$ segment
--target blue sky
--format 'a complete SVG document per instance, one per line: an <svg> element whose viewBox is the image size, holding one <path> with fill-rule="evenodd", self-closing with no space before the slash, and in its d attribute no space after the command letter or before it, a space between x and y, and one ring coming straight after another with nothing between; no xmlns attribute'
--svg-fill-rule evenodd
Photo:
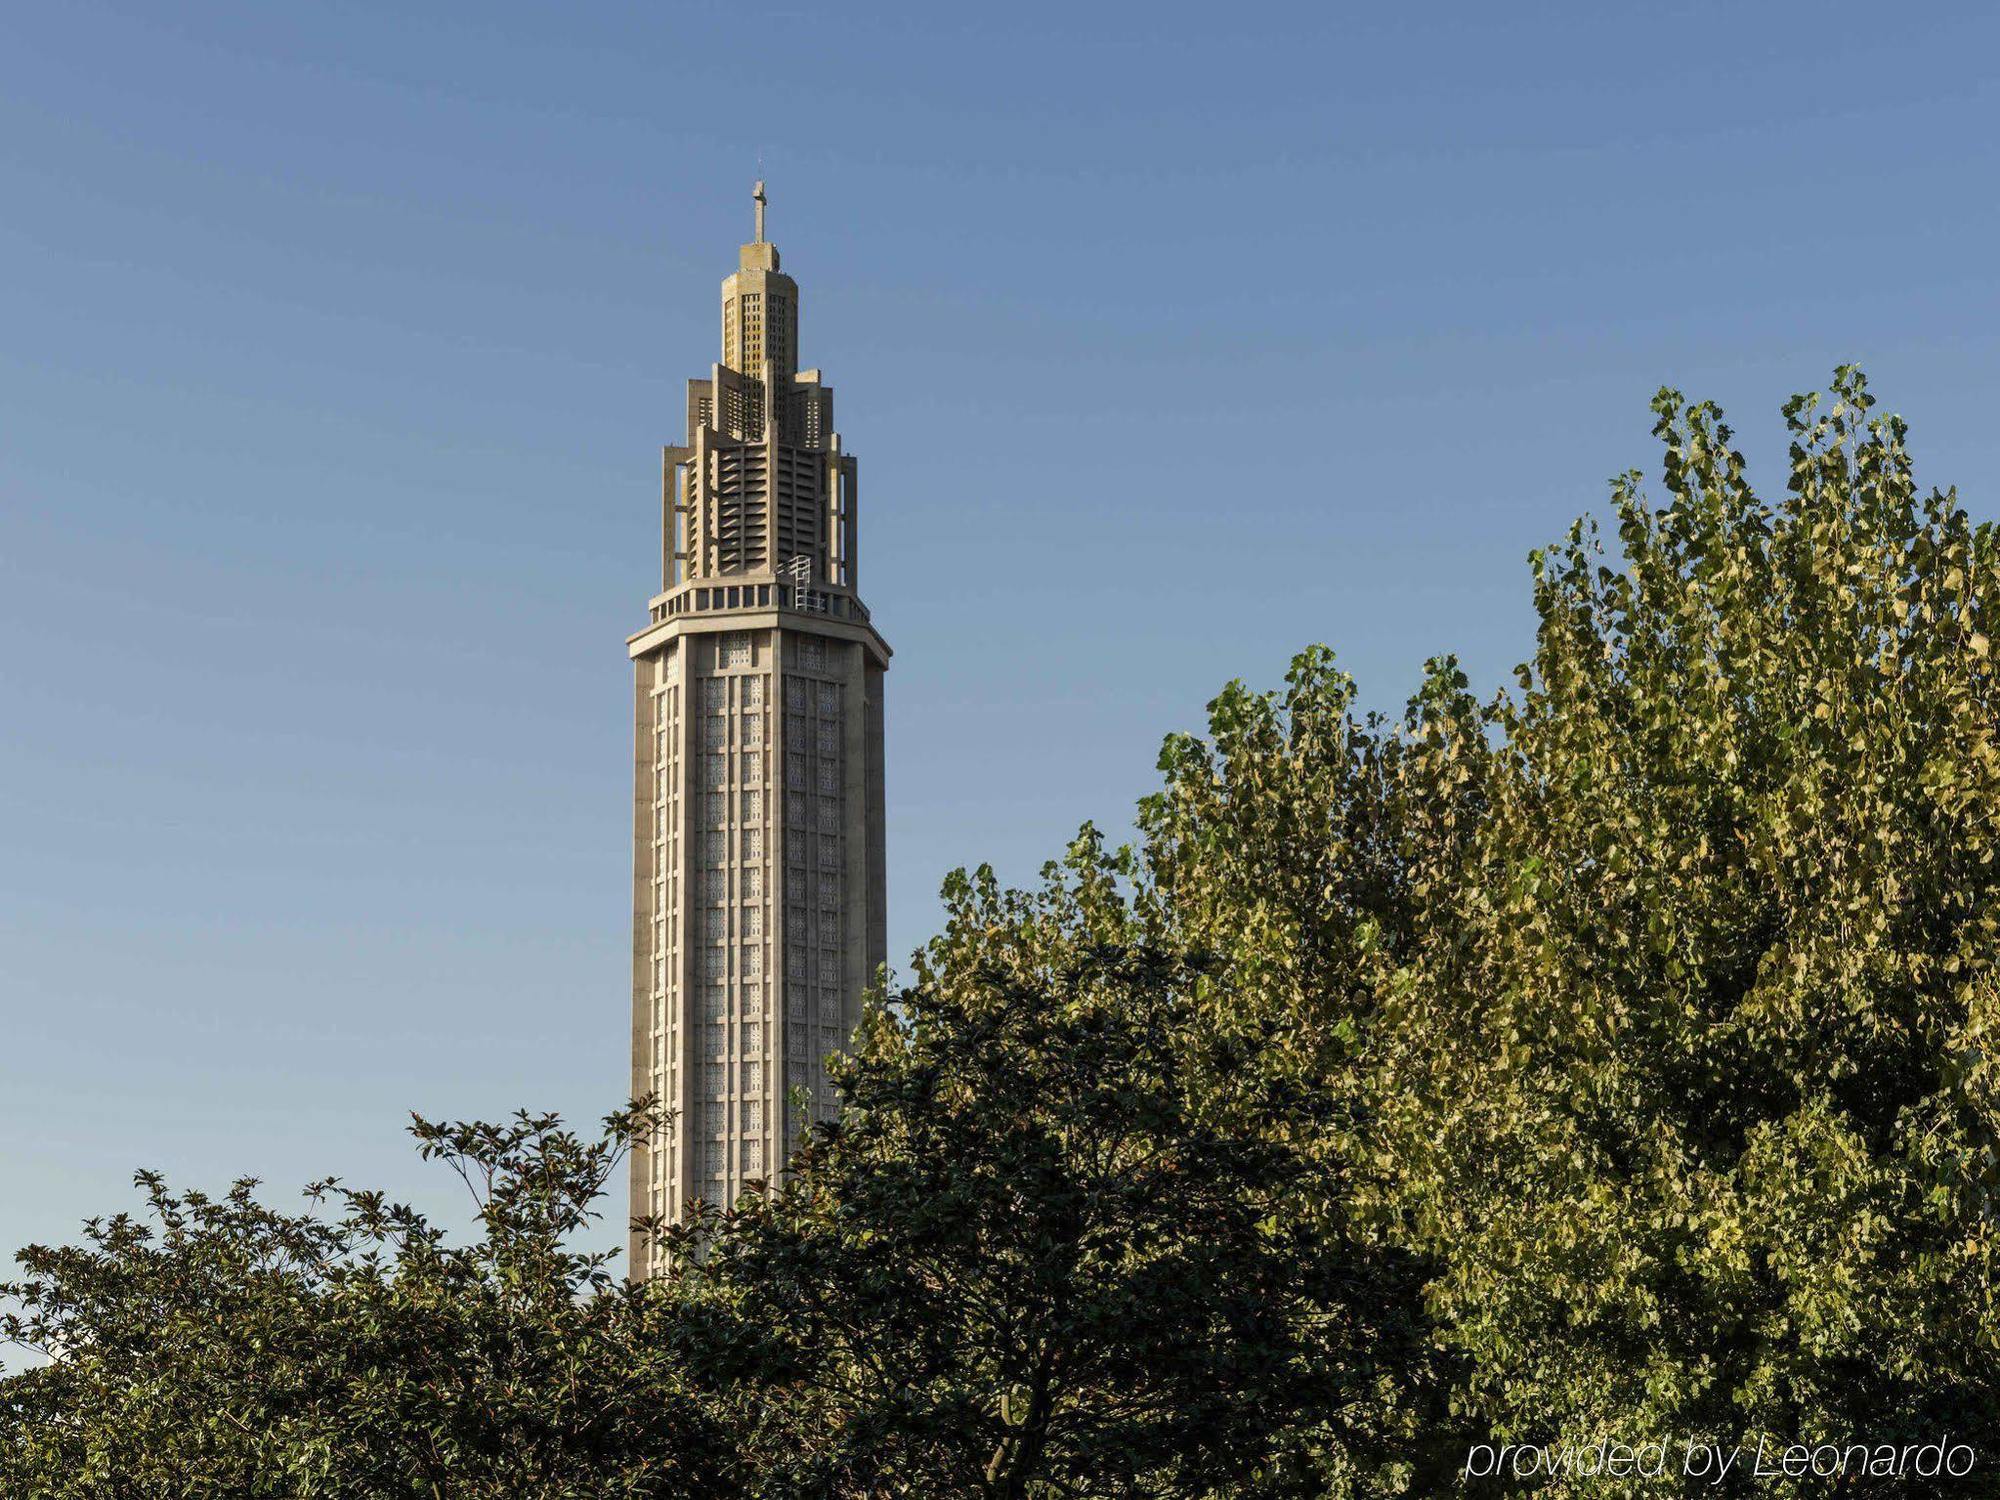
<svg viewBox="0 0 2000 1500"><path fill-rule="evenodd" d="M1152 783L1155 749L1232 676L1273 685L1296 648L1330 642L1375 707L1398 707L1427 655L1452 649L1490 687L1530 648L1525 553L1601 502L1613 472L1656 465L1646 401L1662 382L1723 402L1759 477L1775 485L1782 400L1852 358L1911 425L1922 476L1993 514L2000 20L1984 6L697 6L79 5L11 7L0 32L0 1252L129 1204L137 1164L210 1188L249 1172L285 1188L330 1171L434 1205L453 1201L400 1135L405 1110L490 1116L523 1104L592 1117L617 1104L626 1072L630 697L622 643L655 589L658 447L678 439L683 382L717 357L717 286L748 230L751 179L770 180L772 234L803 287L802 355L837 386L842 434L862 460L862 588L897 655L888 686L892 952L923 940L946 869L985 860L1024 880L1088 817L1115 830Z"/></svg>

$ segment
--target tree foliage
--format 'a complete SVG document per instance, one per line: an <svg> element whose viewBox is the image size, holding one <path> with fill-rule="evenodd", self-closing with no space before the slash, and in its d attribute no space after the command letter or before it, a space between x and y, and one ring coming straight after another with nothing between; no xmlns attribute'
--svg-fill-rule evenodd
<svg viewBox="0 0 2000 1500"><path fill-rule="evenodd" d="M1917 491L1900 419L1878 417L1859 372L1841 369L1830 395L1791 402L1788 498L1758 500L1717 410L1664 390L1656 402L1667 500L1655 509L1630 473L1612 495L1623 568L1610 566L1589 523L1533 558L1539 638L1514 691L1478 703L1452 659L1435 660L1401 724L1355 720L1351 688L1322 650L1300 656L1281 695L1230 688L1211 707L1210 739L1173 738L1142 820L1152 905L1187 944L1222 951L1246 990L1299 1027L1301 1072L1353 1093L1344 1125L1327 1139L1347 1214L1427 1264L1426 1301L1459 1380L1455 1406L1507 1441L1588 1443L1598 1437L1906 1443L1953 1433L2000 1459L2000 1324L1993 1315L1995 814L2000 783L2000 711L1989 639L2000 578L1994 533L1971 525L1953 494Z"/></svg>
<svg viewBox="0 0 2000 1500"><path fill-rule="evenodd" d="M1475 712L1446 668L1413 711L1406 799L1439 808L1458 792L1478 809L1470 836L1432 841L1414 864L1430 887L1413 936L1373 953L1381 1148L1396 1164L1383 1204L1398 1236L1438 1262L1431 1300L1449 1340L1471 1360L1470 1396L1504 1433L1574 1433L1611 1427L1709 1437L1914 1441L1953 1431L2000 1458L1992 1284L1994 1157L1995 810L2000 807L2000 702L1989 645L2000 555L1949 494L1916 490L1901 420L1878 417L1859 372L1840 370L1830 397L1791 402L1788 496L1773 507L1755 497L1719 412L1664 391L1656 403L1667 500L1652 508L1633 473L1613 493L1624 570L1606 568L1589 527L1534 558L1539 641L1515 693Z"/></svg>
<svg viewBox="0 0 2000 1500"><path fill-rule="evenodd" d="M520 1115L506 1125L413 1123L422 1154L453 1167L475 1193L480 1236L460 1246L414 1210L328 1180L308 1190L334 1213L285 1214L260 1203L247 1179L219 1198L172 1190L154 1173L139 1174L147 1211L89 1223L82 1246L27 1249L0 1334L48 1360L0 1382L0 1494L61 1500L149 1500L165 1496L376 1497L654 1497L704 1493L725 1450L688 1386L659 1303L609 1273L613 1253L573 1249L633 1133L652 1126L643 1113L612 1116L601 1139L581 1140L552 1117Z"/></svg>
<svg viewBox="0 0 2000 1500"><path fill-rule="evenodd" d="M855 1057L838 1068L844 1113L816 1137L791 1183L689 1233L706 1251L685 1274L736 1320L769 1494L904 1494L940 1497L1314 1495L1396 1468L1385 1436L1412 1323L1381 1291L1380 1257L1293 1208L1320 1190L1313 1141L1326 1116L1324 1096L1265 1066L1269 1038L1212 1028L1216 977L1185 957L1146 943L1106 873L1102 848L1088 833L1040 893L1001 892L988 870L949 883L950 923L918 961L918 983L869 1017Z"/></svg>
<svg viewBox="0 0 2000 1500"><path fill-rule="evenodd" d="M0 1493L52 1494L1201 1497L1444 1493L1474 1442L1918 1443L1949 1435L2000 1463L2000 1321L1993 1304L2000 1091L1995 815L2000 808L2000 691L1993 658L2000 538L1913 478L1904 429L1845 368L1827 394L1792 401L1786 497L1758 499L1719 411L1662 391L1663 500L1620 477L1609 551L1589 522L1532 558L1538 637L1512 688L1479 700L1452 657L1437 658L1400 718L1369 717L1323 647L1299 655L1280 693L1225 688L1202 735L1170 736L1132 848L1109 850L1089 828L1035 891L1002 890L986 869L947 883L948 922L835 1070L845 1105L776 1184L668 1230L671 1272L637 1287L572 1245L642 1112L586 1144L549 1119L417 1130L477 1190L482 1237L461 1249L411 1212L327 1183L334 1218L275 1214L243 1184L216 1201L141 1176L151 1219L95 1222L81 1248L29 1250L5 1332L56 1357L0 1384ZM1825 1481L1758 1483L1776 1497Z"/></svg>

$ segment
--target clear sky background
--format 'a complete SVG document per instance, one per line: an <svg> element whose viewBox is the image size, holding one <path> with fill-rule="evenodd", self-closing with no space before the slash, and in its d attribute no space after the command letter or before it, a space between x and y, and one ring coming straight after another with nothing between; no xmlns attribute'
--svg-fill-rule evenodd
<svg viewBox="0 0 2000 1500"><path fill-rule="evenodd" d="M405 1111L490 1117L522 1104L593 1118L619 1103L627 1078L630 689L623 644L657 587L658 447L679 440L684 383L718 356L718 284L748 233L752 179L770 180L772 234L803 289L802 362L824 368L862 474L862 586L887 639L891 939L899 958L931 931L942 873L983 859L1023 881L1086 819L1123 829L1167 730L1193 726L1225 680L1275 685L1296 648L1330 642L1376 708L1400 707L1427 655L1454 649L1487 687L1531 648L1525 553L1602 503L1610 474L1657 464L1646 401L1662 382L1724 402L1759 478L1777 487L1783 399L1855 359L1911 425L1921 475L1994 514L2000 23L1988 6L1562 5L453 6L11 5L0 41L0 1253L129 1204L135 1165L214 1189L247 1172L287 1189L329 1171L436 1206L456 1201L401 1134Z"/></svg>

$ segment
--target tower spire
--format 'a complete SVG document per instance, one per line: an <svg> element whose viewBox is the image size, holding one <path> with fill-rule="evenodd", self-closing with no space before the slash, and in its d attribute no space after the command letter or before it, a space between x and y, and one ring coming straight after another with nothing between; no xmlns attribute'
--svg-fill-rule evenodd
<svg viewBox="0 0 2000 1500"><path fill-rule="evenodd" d="M756 180L753 194L755 221L755 243L762 243L765 239L765 213L767 201L764 180Z"/></svg>

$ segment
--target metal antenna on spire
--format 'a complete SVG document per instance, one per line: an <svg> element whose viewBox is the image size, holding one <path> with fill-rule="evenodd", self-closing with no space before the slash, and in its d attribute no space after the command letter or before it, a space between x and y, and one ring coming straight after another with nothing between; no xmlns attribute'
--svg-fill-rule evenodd
<svg viewBox="0 0 2000 1500"><path fill-rule="evenodd" d="M764 180L756 180L753 198L755 205L755 242L762 243L765 239L765 212L767 201Z"/></svg>

